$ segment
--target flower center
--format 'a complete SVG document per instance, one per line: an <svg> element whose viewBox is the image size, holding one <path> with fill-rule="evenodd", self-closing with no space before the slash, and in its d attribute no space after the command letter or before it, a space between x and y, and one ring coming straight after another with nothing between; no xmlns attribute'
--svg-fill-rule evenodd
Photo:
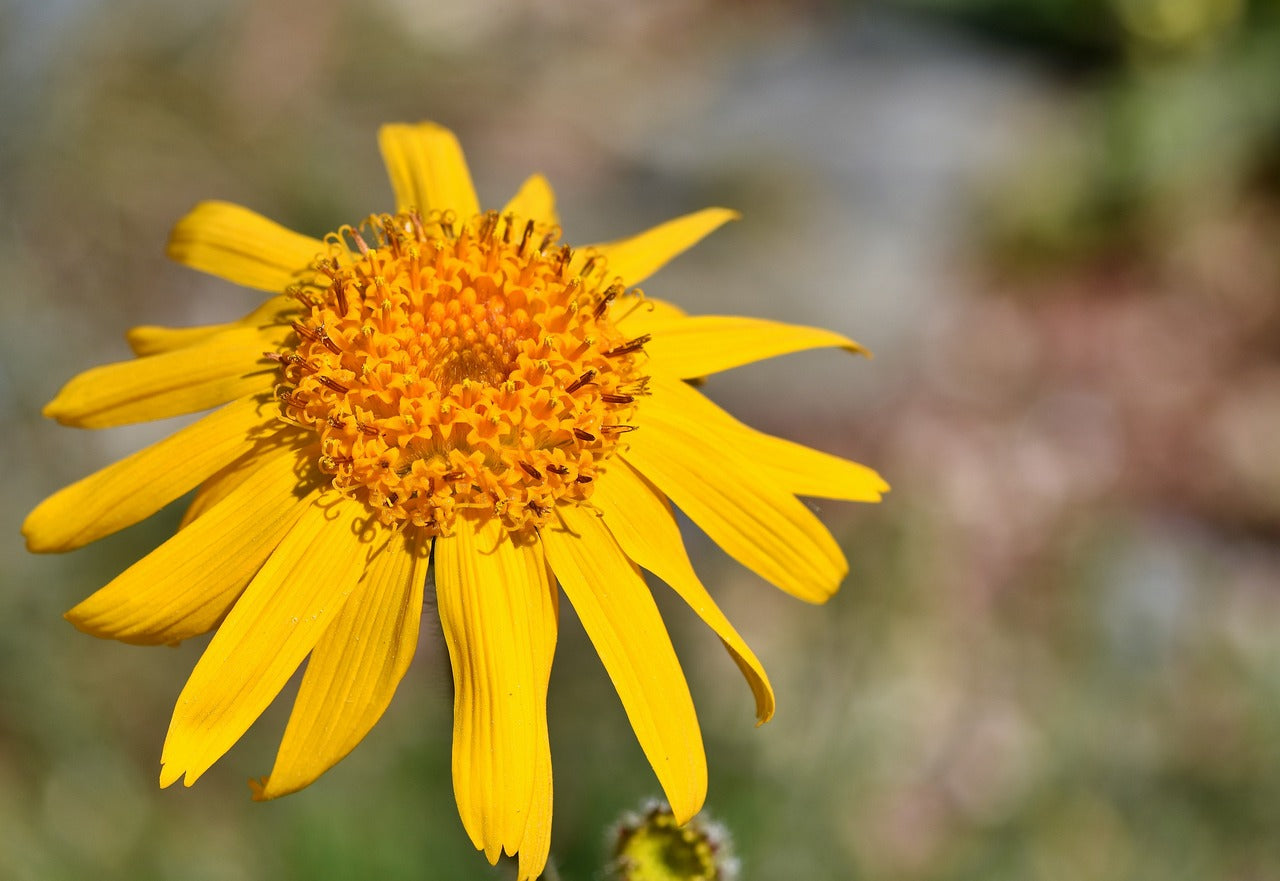
<svg viewBox="0 0 1280 881"><path fill-rule="evenodd" d="M320 435L320 466L340 492L364 500L385 524L408 523L436 534L449 532L456 516L465 509L496 517L512 532L545 524L558 502L587 502L595 478L625 432L632 430L636 399L645 393L647 378L638 370L646 337L628 340L609 319L610 305L622 292L622 284L607 285L600 259L581 259L559 242L557 228L490 211L458 225L450 213L425 221L414 213L370 217L358 230L346 226L328 238L329 252L314 267L331 281L327 288L296 288L289 291L307 307L294 326L298 344L278 357L285 380L277 393L284 419L313 429Z"/></svg>

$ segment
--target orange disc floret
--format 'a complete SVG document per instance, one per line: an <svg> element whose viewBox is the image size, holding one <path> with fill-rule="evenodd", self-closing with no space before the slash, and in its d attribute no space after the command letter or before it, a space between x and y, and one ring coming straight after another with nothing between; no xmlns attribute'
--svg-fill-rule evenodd
<svg viewBox="0 0 1280 881"><path fill-rule="evenodd" d="M640 373L645 339L628 340L611 323L608 307L623 290L588 260L581 265L553 227L491 212L459 224L448 214L426 222L414 213L370 217L358 230L346 227L329 237L330 250L315 265L330 281L328 288L291 291L308 307L293 325L298 344L279 356L285 381L278 391L283 419L312 428L320 435L321 465L339 491L367 502L382 522L412 524L433 534L448 533L459 510L472 510L499 517L509 531L544 525L557 502L587 502L598 471L632 425L637 399L645 393L647 378Z"/></svg>

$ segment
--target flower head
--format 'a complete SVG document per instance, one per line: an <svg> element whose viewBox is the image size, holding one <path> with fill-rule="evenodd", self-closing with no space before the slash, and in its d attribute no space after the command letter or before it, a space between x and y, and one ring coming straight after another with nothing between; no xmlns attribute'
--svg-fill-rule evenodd
<svg viewBox="0 0 1280 881"><path fill-rule="evenodd" d="M738 876L738 862L733 854L732 841L725 827L700 815L682 826L678 824L669 805L656 801L647 805L641 814L629 813L621 819L613 835L610 877L620 881L734 881Z"/></svg>
<svg viewBox="0 0 1280 881"><path fill-rule="evenodd" d="M888 486L869 468L749 429L684 381L787 352L823 346L861 349L830 331L743 318L690 316L634 286L736 214L720 208L697 211L625 240L575 249L562 243L551 190L540 176L531 177L502 211L481 212L457 139L439 125L386 125L380 135L397 207L317 239L291 232L242 207L214 202L198 205L173 231L168 253L181 263L272 294L255 312L225 325L178 329L140 326L128 334L136 359L95 368L71 380L44 412L66 424L94 429L216 408L193 425L51 496L30 514L23 529L32 551L67 551L137 522L197 487L178 533L67 614L84 632L141 644L169 644L215 630L177 703L162 755L161 785L193 783L241 737L305 660L306 669L272 772L253 784L256 798L271 798L303 788L354 748L385 710L414 653L429 564L456 685L452 774L463 826L489 859L519 853L521 878L536 878L548 857L552 792L546 697L562 589L600 655L680 824L697 813L706 792L705 757L688 687L641 569L670 584L722 640L751 685L760 723L773 714L774 695L761 665L693 572L671 512L672 501L729 553L781 589L817 603L833 594L848 568L838 546L797 495L875 501Z"/></svg>

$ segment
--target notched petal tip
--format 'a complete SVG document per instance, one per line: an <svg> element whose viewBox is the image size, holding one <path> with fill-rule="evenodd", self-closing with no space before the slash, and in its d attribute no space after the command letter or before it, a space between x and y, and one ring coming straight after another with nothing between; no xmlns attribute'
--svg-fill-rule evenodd
<svg viewBox="0 0 1280 881"><path fill-rule="evenodd" d="M166 762L162 760L162 765L159 780L159 786L163 789L168 788L182 778L184 787L192 786L199 775L193 775L177 763L172 761Z"/></svg>
<svg viewBox="0 0 1280 881"><path fill-rule="evenodd" d="M268 788L270 779L268 775L263 777L251 778L247 781L251 792L252 801L261 802L271 800L284 793L270 794Z"/></svg>
<svg viewBox="0 0 1280 881"><path fill-rule="evenodd" d="M862 466L866 471L867 489L869 494L874 494L875 498L859 499L859 501L866 501L872 503L877 503L883 500L883 496L891 491L891 485L876 471L866 466Z"/></svg>

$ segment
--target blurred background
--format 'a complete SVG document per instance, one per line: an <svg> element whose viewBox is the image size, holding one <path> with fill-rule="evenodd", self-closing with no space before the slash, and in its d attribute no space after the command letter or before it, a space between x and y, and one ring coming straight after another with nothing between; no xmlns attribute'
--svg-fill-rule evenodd
<svg viewBox="0 0 1280 881"><path fill-rule="evenodd" d="M158 759L172 704L203 645L141 649L79 635L60 615L172 533L182 506L64 558L27 555L20 520L46 494L171 431L166 424L84 433L41 420L39 409L74 372L125 356L128 326L223 321L250 309L258 295L165 262L169 226L201 198L231 199L312 235L392 206L374 136L382 121L437 119L459 132L484 204L497 207L535 169L554 181L569 242L610 239L710 204L733 206L745 215L644 285L696 313L739 313L834 327L872 348L874 361L813 351L715 376L705 390L751 424L876 466L895 487L882 506L816 505L852 561L847 585L825 608L807 607L774 591L691 530L688 543L704 579L770 670L780 701L775 721L754 729L750 694L715 638L657 586L699 708L712 772L707 810L735 833L745 879L1162 879L1280 879L1280 4L1274 0L911 0L853 3L711 0L551 2L2 0L0 10L0 399L9 500L0 516L0 879L476 879L513 877L509 864L490 870L462 833L449 782L450 674L432 610L416 660L385 718L355 753L305 792L268 804L251 803L246 778L268 772L289 704L282 699L194 789L157 789ZM566 604L550 704L556 787L553 857L564 879L599 879L610 822L658 791L606 677Z"/></svg>

